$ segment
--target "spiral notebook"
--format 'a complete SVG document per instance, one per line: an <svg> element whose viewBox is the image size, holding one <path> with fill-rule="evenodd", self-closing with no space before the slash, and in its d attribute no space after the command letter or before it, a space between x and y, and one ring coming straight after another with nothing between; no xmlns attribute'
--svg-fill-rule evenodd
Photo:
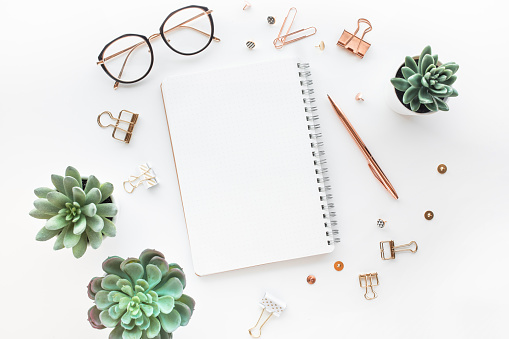
<svg viewBox="0 0 509 339"><path fill-rule="evenodd" d="M331 252L338 240L328 179L324 175L324 153L319 131L318 117L314 103L310 66L292 59L279 60L171 77L164 80L161 87L178 181L196 275L204 275Z"/></svg>

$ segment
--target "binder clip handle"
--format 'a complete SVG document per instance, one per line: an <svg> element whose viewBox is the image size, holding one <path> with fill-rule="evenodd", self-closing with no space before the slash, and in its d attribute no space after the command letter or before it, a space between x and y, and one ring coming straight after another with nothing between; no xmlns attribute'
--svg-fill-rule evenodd
<svg viewBox="0 0 509 339"><path fill-rule="evenodd" d="M362 41L366 33L370 32L372 30L372 26L368 20L363 18L360 18L358 21L358 25L356 30L354 34L354 36L357 34L360 28L360 23L366 23L368 26L364 31L360 38Z"/></svg>
<svg viewBox="0 0 509 339"><path fill-rule="evenodd" d="M110 118L112 120L116 120L113 116L111 112L107 111L105 111L98 115L97 120L98 125L103 128L110 127L115 127L115 126L111 124L105 125L104 126L101 122L101 117L105 114L107 114Z"/></svg>
<svg viewBox="0 0 509 339"><path fill-rule="evenodd" d="M274 314L270 312L266 312L265 308L264 310L263 308L262 311L258 320L254 327L253 326L250 330L249 328L249 334L254 338L259 338L261 335L261 330L263 327L271 317ZM260 324L262 325L259 325L264 313L268 313L270 315Z"/></svg>

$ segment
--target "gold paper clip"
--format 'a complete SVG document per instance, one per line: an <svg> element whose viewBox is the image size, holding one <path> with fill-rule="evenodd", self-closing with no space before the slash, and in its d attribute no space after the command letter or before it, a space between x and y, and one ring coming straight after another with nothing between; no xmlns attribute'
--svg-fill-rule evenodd
<svg viewBox="0 0 509 339"><path fill-rule="evenodd" d="M272 315L279 317L280 315L286 307L286 303L280 300L268 293L266 293L262 299L259 304L262 308L262 311L258 320L256 324L253 328L249 329L249 334L254 338L259 338L261 335L261 330L265 323L270 319ZM259 325L261 320L265 313L269 313L264 320L259 327Z"/></svg>
<svg viewBox="0 0 509 339"><path fill-rule="evenodd" d="M402 245L396 246L394 245L394 241L392 240L390 241L384 241L380 242L380 246L381 256L383 260L386 260L395 259L395 253L397 252L401 252L408 251L414 253L417 251L418 247L416 242L415 241L411 241L410 243ZM386 257L385 255L385 251L384 244L388 244L390 251L390 257ZM413 245L411 244L415 245L415 250L409 247Z"/></svg>
<svg viewBox="0 0 509 339"><path fill-rule="evenodd" d="M280 49L286 45L316 34L317 29L314 27L310 27L298 30L290 33L290 30L292 26L298 10L294 7L292 7L285 18L282 25L277 37L273 42L275 48ZM283 33L287 20L291 15L292 17L290 24L289 22L288 28L284 34ZM298 33L305 34L288 41L286 41L287 38L298 34ZM312 30L313 32L309 34Z"/></svg>
<svg viewBox="0 0 509 339"><path fill-rule="evenodd" d="M138 120L139 114L134 113L126 110L122 110L119 114L118 118L113 117L112 113L108 111L103 112L97 117L97 121L100 127L106 128L107 127L113 127L114 129L112 135L113 138L117 140L122 141L128 144L131 139L133 129ZM116 121L114 125L113 124L103 125L101 122L101 117L106 113L111 119ZM122 120L122 113L130 114L130 120ZM123 138L117 137L117 131L125 132Z"/></svg>
<svg viewBox="0 0 509 339"><path fill-rule="evenodd" d="M371 300L376 298L377 296L376 292L374 291L373 286L379 286L378 273L374 272L376 273L372 273L360 275L359 276L360 287L365 288L365 292L364 296L367 300ZM371 290L371 294L369 293L368 288Z"/></svg>
<svg viewBox="0 0 509 339"><path fill-rule="evenodd" d="M370 47L370 43L363 40L365 34L371 31L372 27L369 21L362 18L358 20L358 25L356 30L353 35L345 29L338 41L337 45L346 49L352 53L356 55L362 59ZM368 24L369 27L366 28L360 38L356 36L360 28L360 23L362 22Z"/></svg>
<svg viewBox="0 0 509 339"><path fill-rule="evenodd" d="M123 182L123 187L127 193L131 193L138 187L142 184L146 185L147 189L157 185L157 180L154 172L147 163L138 166L141 173L139 176L130 176L127 180Z"/></svg>

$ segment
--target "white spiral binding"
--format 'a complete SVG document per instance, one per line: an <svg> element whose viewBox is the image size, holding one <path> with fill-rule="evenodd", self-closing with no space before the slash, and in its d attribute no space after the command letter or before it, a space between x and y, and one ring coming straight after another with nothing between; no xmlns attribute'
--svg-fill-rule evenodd
<svg viewBox="0 0 509 339"><path fill-rule="evenodd" d="M308 87L313 84L312 80L308 79L311 75L308 63L298 63L300 82L302 89L305 115L308 126L311 150L314 161L316 180L318 187L319 197L323 213L324 225L328 246L340 241L338 231L336 228L338 222L334 219L337 214L333 211L334 205L331 201L332 199L332 194L326 192L330 190L330 186L326 184L330 179L323 174L327 173L327 169L323 166L326 162L325 153L322 149L324 143L320 141L322 134L318 132L321 126L317 122L319 116L312 113L317 110L316 106L312 106L316 100L309 96L314 94L314 90Z"/></svg>

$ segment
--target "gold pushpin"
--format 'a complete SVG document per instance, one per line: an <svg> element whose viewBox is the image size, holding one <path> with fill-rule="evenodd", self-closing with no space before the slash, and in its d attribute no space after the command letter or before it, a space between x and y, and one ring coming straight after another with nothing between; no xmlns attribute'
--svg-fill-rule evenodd
<svg viewBox="0 0 509 339"><path fill-rule="evenodd" d="M323 51L325 47L325 45L323 41L322 41L318 44L320 45L314 46L320 49L320 51Z"/></svg>

